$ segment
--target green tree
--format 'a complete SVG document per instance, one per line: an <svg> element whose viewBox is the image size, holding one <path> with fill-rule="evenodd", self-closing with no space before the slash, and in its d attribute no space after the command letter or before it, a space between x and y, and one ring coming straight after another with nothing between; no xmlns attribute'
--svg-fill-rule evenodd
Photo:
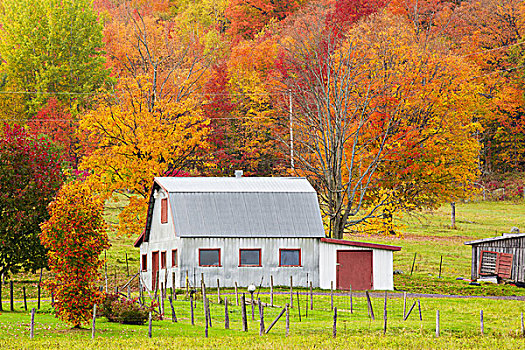
<svg viewBox="0 0 525 350"><path fill-rule="evenodd" d="M39 224L48 219L47 204L51 202L62 182L62 173L58 159L49 142L43 139L34 139L27 134L21 126L15 126L11 127L4 123L3 127L0 132L0 273L16 273L22 268L33 271L47 265L46 249L41 245L38 235L40 231Z"/></svg>
<svg viewBox="0 0 525 350"><path fill-rule="evenodd" d="M90 99L89 94L102 86L108 79L109 74L104 66L102 25L98 21L90 0L3 0L0 14L0 22L2 26L0 33L0 55L3 62L0 68L3 75L2 89L7 92L17 92L18 98L12 99L12 94L2 94L1 111L4 115L12 115L12 109L21 112L21 118L26 119L38 111L53 94L61 101L84 106Z"/></svg>

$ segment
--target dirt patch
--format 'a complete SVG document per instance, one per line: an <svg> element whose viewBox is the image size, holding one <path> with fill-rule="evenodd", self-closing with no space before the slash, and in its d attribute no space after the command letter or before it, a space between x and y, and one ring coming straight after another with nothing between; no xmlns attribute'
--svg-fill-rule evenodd
<svg viewBox="0 0 525 350"><path fill-rule="evenodd" d="M438 236L416 235L405 234L403 238L397 238L385 236L381 237L381 244L402 245L404 241L430 242L447 242L456 243L461 242L462 245L463 242L472 240L477 239L470 236ZM372 236L352 235L346 235L344 239L355 241L364 240L377 238Z"/></svg>
<svg viewBox="0 0 525 350"><path fill-rule="evenodd" d="M411 241L436 241L443 242L441 241L454 242L463 242L471 240L472 240L476 239L470 236L454 236L450 237L450 236L446 237L438 236L426 236L414 235L408 236L408 235L404 237L404 240Z"/></svg>

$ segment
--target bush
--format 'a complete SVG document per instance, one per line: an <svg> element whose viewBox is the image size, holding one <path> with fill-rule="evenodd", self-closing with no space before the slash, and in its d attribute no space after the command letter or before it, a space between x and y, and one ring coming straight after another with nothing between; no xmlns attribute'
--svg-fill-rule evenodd
<svg viewBox="0 0 525 350"><path fill-rule="evenodd" d="M104 316L111 322L117 322L123 324L143 325L148 319L150 310L152 313L157 304L153 302L149 307L143 306L139 304L137 299L129 300L124 298L120 298L117 294L107 294L102 306L102 316ZM160 318L154 314L154 319Z"/></svg>

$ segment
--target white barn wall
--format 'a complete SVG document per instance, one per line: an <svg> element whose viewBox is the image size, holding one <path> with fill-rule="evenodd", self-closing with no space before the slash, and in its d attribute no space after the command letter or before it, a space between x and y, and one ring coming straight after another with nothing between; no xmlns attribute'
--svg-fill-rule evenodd
<svg viewBox="0 0 525 350"><path fill-rule="evenodd" d="M394 286L393 281L393 251L364 247L360 247L330 243L321 242L319 247L320 257L319 272L320 270L320 288L325 289L330 289L332 280L335 288L336 286L336 268L337 250L365 250L373 252L372 259L373 276L372 281L374 290L393 290Z"/></svg>
<svg viewBox="0 0 525 350"><path fill-rule="evenodd" d="M239 286L245 287L251 284L258 286L263 278L263 286L270 286L270 276L273 276L274 286L288 286L290 282L290 276L293 276L293 284L297 286L307 286L307 280L312 282L314 287L318 287L319 251L318 253L319 240L310 238L182 238L181 243L181 248L179 252L180 266L180 284L184 285L187 270L191 284L200 283L201 274L204 274L204 280L207 286L216 286L219 277L221 286L234 287L236 281ZM199 258L198 253L201 248L219 248L221 252L221 267L204 267L198 266ZM279 267L279 250L287 248L301 248L301 267ZM261 267L239 267L239 249L261 248Z"/></svg>
<svg viewBox="0 0 525 350"><path fill-rule="evenodd" d="M204 280L207 286L216 286L218 277L222 287L234 287L235 282L244 287L253 284L258 286L264 276L262 285L266 287L270 286L270 276L273 276L274 286L289 286L291 276L293 276L293 285L306 287L310 281L314 287L319 287L319 250L319 240L310 238L178 238L169 240L157 241L152 234L149 244L145 242L141 246L141 254L148 254L147 271L143 271L141 275L146 286L151 289L152 257L152 252L157 251L166 251L167 255L167 269L160 269L160 281L164 283L165 273L168 288L172 286L173 273L175 273L175 288L181 288L185 286L186 272L191 286L199 286L201 277L204 273ZM261 248L261 267L239 267L239 249ZM301 267L279 267L279 249L288 249L301 248ZM199 266L199 249L208 249L206 248L221 249L221 267L207 267ZM179 267L172 267L171 253L172 249L178 249Z"/></svg>
<svg viewBox="0 0 525 350"><path fill-rule="evenodd" d="M168 214L167 223L161 224L161 199L168 198L167 194L162 190L158 190L156 197L152 215L151 228L152 235L149 242L142 242L140 249L140 255L147 254L147 270L141 272L141 278L147 288L151 290L155 286L152 286L152 252L159 251L159 260L160 280L163 284L166 279L166 288L172 287L173 272L175 275L175 282L180 281L181 277L178 268L172 266L172 250L178 248L180 244L180 238L176 237L174 233L174 225L172 216ZM160 269L160 252L166 251L166 269ZM168 199L168 213L171 213L170 202ZM174 286L180 288L181 286L176 284Z"/></svg>

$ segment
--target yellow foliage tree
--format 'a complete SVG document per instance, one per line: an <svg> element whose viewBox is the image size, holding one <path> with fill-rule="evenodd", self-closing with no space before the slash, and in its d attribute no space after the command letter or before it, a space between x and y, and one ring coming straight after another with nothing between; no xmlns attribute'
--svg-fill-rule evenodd
<svg viewBox="0 0 525 350"><path fill-rule="evenodd" d="M193 98L187 98L179 102L173 101L157 100L154 109L149 109L150 103L144 92L150 88L146 79L122 79L115 95L101 97L95 110L83 116L80 123L80 128L88 137L90 141L97 148L83 160L80 167L91 172L90 180L96 188L108 198L120 192L130 197L130 202L121 213L119 231L128 235L139 233L144 222L147 198L153 177L178 173L196 159L198 150L206 147L203 141L207 133L207 122L203 119L199 104Z"/></svg>
<svg viewBox="0 0 525 350"><path fill-rule="evenodd" d="M198 40L177 35L182 31L175 22L152 13L141 14L140 10L122 5L121 16L113 16L106 25L105 31L109 60L113 73L120 79L114 90L97 98L97 108L83 116L80 123L80 132L85 133L95 150L82 161L80 167L91 172L90 181L107 198L114 197L118 192L129 197L129 202L119 215L119 232L128 236L139 234L144 226L148 194L154 176L176 176L192 170L208 147L205 140L209 131L207 122L203 116L200 89L210 63L211 55L206 54Z"/></svg>

